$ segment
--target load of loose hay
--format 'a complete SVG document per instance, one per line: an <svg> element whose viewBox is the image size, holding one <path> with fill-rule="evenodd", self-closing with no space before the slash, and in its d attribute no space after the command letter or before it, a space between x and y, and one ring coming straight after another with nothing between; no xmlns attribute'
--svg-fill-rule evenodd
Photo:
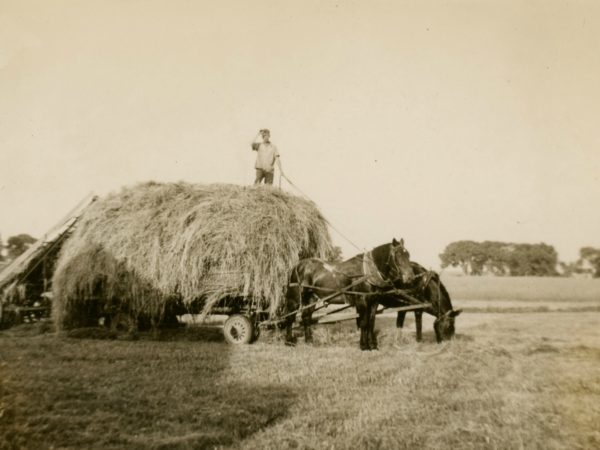
<svg viewBox="0 0 600 450"><path fill-rule="evenodd" d="M221 299L228 296L242 297L254 307L274 314L280 305L291 267L303 256L328 257L332 248L325 220L313 203L271 187L242 186L219 184L205 185L178 183L163 184L151 182L128 188L99 200L88 208L80 219L73 235L64 244L53 279L53 313L58 329L89 325L105 312L116 309L126 311L134 317L144 316L160 322L171 301L181 300L185 306L201 298L205 315Z"/></svg>

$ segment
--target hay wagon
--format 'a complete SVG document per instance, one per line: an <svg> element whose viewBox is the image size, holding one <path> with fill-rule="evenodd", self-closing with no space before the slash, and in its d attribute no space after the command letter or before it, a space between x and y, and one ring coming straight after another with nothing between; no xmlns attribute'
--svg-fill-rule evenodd
<svg viewBox="0 0 600 450"><path fill-rule="evenodd" d="M84 211L74 231L62 248L52 280L54 297L53 315L58 331L91 326L107 311L115 317L124 314L160 325L172 312L174 304L180 303L181 311L209 316L223 313L227 316L224 329L228 342L239 343L249 342L256 338L261 326L277 316L290 270L299 258L312 257L328 259L334 251L326 221L313 202L272 187L221 184L157 183L151 182L125 188L100 199Z"/></svg>

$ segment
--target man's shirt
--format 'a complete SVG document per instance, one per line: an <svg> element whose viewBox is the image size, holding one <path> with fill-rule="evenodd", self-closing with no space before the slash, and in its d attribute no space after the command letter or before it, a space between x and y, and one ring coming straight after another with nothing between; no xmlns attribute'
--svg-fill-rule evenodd
<svg viewBox="0 0 600 450"><path fill-rule="evenodd" d="M258 147L255 168L263 170L271 173L274 169L275 160L279 155L277 148L273 144L269 143L261 143Z"/></svg>

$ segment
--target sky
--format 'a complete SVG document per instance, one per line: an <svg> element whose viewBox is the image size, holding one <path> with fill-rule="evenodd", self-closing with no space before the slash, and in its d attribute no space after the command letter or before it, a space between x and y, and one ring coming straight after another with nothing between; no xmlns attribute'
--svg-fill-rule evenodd
<svg viewBox="0 0 600 450"><path fill-rule="evenodd" d="M281 189L310 197L334 226L332 237L347 257L402 237L414 260L433 269L439 267L439 255L450 242L464 239L551 244L564 262L576 260L581 246L600 246L600 4L594 1L340 1L280 0L274 1L0 0L0 233L3 240L21 232L40 237L91 191L100 195L143 181L252 184L254 177L254 155L249 146L260 128L268 128L280 153L283 169L293 186L283 179Z"/></svg>

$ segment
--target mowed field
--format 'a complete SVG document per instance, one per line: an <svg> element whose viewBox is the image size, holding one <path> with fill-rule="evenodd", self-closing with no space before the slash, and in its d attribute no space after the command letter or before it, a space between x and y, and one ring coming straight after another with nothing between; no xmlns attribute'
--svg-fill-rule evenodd
<svg viewBox="0 0 600 450"><path fill-rule="evenodd" d="M440 345L435 343L431 317L424 320L424 343L415 343L412 316L401 333L394 328L394 317L378 317L380 351L362 352L357 348L359 335L352 322L316 327L314 346L285 347L278 333L265 333L254 345L235 347L225 344L218 330L191 327L163 333L158 340L142 335L138 340L100 339L106 335L89 329L76 338L47 333L48 324L26 325L0 332L0 448L146 449L241 448L299 449L496 448L600 448L600 280L514 279L444 277L455 305L466 310L457 320L457 339Z"/></svg>

